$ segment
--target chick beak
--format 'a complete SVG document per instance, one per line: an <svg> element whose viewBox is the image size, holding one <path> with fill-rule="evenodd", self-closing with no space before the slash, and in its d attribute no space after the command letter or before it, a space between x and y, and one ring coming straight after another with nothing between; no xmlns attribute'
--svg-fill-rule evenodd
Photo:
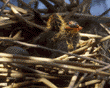
<svg viewBox="0 0 110 88"><path fill-rule="evenodd" d="M81 30L84 28L80 26L79 25L78 29Z"/></svg>

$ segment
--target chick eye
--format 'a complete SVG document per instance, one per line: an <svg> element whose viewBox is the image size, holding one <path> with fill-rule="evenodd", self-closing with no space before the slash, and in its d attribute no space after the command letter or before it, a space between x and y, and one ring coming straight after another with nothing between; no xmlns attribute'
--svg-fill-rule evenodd
<svg viewBox="0 0 110 88"><path fill-rule="evenodd" d="M68 25L73 28L77 28L78 27L78 23L76 22L70 21L69 20Z"/></svg>

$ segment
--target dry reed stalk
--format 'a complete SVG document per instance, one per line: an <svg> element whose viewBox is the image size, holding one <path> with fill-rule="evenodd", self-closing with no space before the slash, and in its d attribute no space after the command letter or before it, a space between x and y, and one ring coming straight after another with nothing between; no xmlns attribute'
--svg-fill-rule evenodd
<svg viewBox="0 0 110 88"><path fill-rule="evenodd" d="M83 37L96 38L102 38L102 36L93 34L81 33L79 33L79 36Z"/></svg>
<svg viewBox="0 0 110 88"><path fill-rule="evenodd" d="M77 45L77 47L81 47L86 45L88 41L86 41L79 39L79 41Z"/></svg>
<svg viewBox="0 0 110 88"><path fill-rule="evenodd" d="M17 72L13 73L10 73L10 77L12 77L19 78L24 76L23 73ZM6 78L8 74L9 76L9 73L0 73L0 76L5 76Z"/></svg>
<svg viewBox="0 0 110 88"><path fill-rule="evenodd" d="M101 23L99 24L106 30L109 35L110 33L110 32L107 26Z"/></svg>
<svg viewBox="0 0 110 88"><path fill-rule="evenodd" d="M26 85L33 84L33 83L42 82L48 86L48 87L53 88L59 88L56 86L51 82L45 78L39 78L31 81L27 81L19 83L13 83L10 85L2 88L16 88L14 87L18 88L22 87Z"/></svg>
<svg viewBox="0 0 110 88"><path fill-rule="evenodd" d="M104 86L106 82L106 80L102 80L102 81L99 86L100 88L104 88Z"/></svg>
<svg viewBox="0 0 110 88"><path fill-rule="evenodd" d="M32 60L36 60L36 61L46 61L46 62L54 62L54 63L66 64L66 65L74 65L75 66L89 67L92 68L93 67L93 68L100 68L103 67L103 65L94 65L94 64L87 64L85 63L83 64L83 63L76 63L76 62L71 62L71 61L61 61L61 60L54 60L49 58L42 58L43 57L23 56L23 55L15 55L15 54L0 53L0 56L3 57L3 58L0 59L1 60L1 62L10 62L11 63L12 61L14 61L15 63L22 63L22 64L26 64L26 62L28 62L28 66L29 64L34 64L36 62ZM17 62L17 59L19 59L18 62ZM13 60L14 58L15 60ZM28 62L30 60L30 62ZM26 60L27 60L27 61Z"/></svg>
<svg viewBox="0 0 110 88"><path fill-rule="evenodd" d="M96 83L95 86L95 88L100 88L100 84L98 83Z"/></svg>
<svg viewBox="0 0 110 88"><path fill-rule="evenodd" d="M74 88L78 88L79 84L81 84L81 83L85 78L88 74L89 73L84 73L84 75L80 78L78 82L74 87Z"/></svg>
<svg viewBox="0 0 110 88"><path fill-rule="evenodd" d="M106 56L103 54L100 55L106 58L106 59L110 61L110 58Z"/></svg>
<svg viewBox="0 0 110 88"><path fill-rule="evenodd" d="M73 75L69 84L68 88L73 88L79 75L79 72L76 72L74 75L74 77Z"/></svg>
<svg viewBox="0 0 110 88"><path fill-rule="evenodd" d="M79 87L82 87L90 85L101 82L101 80L96 80L98 79L94 80L91 80L87 82L80 84L79 83Z"/></svg>
<svg viewBox="0 0 110 88"><path fill-rule="evenodd" d="M110 61L110 58L105 55L108 54L104 52L104 56L103 54L98 54L98 53L103 46L99 46L96 44L99 44L109 39L110 39L110 35L106 36L107 37L103 37L100 35L83 33L79 33L80 38L81 37L88 37L89 39L85 41L84 40L80 40L78 44L77 42L77 47L81 47L69 53L61 50L61 51L44 47L39 45L31 44L25 42L15 41L18 40L21 32L16 34L13 38L5 37L0 37L0 41L4 41L8 43L8 47L10 45L9 43L17 44L19 46L26 46L28 50L28 48L39 48L48 50L65 54L61 56L53 59L49 58L38 57L30 56L16 55L14 54L0 53L0 63L7 63L8 65L7 67L11 68L15 67L22 70L23 68L27 71L33 72L31 73L24 73L20 72L20 70L15 71L7 68L2 68L6 66L1 65L0 71L3 73L0 73L1 78L8 78L9 73L11 77L15 77L15 79L19 78L28 77L33 77L28 79L24 78L28 81L23 81L25 82L11 84L10 86L4 85L5 87L2 88L10 88L14 87L18 88L27 85L35 83L43 82L45 84L49 87L54 88L59 88L47 79L57 80L62 79L62 81L65 81L69 83L69 88L74 87L74 88L87 86L90 85L95 85L95 88L103 88L107 78L110 74L108 71L104 71L104 70L108 70L110 66L110 64L106 62L98 60L101 56L106 58ZM11 23L15 23L19 22L15 19L19 19L19 21L22 21L28 24L32 27L34 27L44 30L42 31L47 31L50 29L47 27L45 27L41 25L38 25L30 21L34 15L30 12L33 12L39 15L38 19L39 18L40 18L44 21L42 18L44 16L40 16L40 13L36 11L28 5L21 0L17 0L25 6L29 8L31 10L25 10L9 3L7 4L11 9L14 14L15 15L11 15L9 10L8 12L4 11L3 12L7 18L5 17L1 17L0 24L1 22L0 28L1 28L5 25L7 28ZM79 13L74 13L77 12L81 7L83 13L85 13L89 10L85 7L89 7L91 0L84 0L83 3L79 4L79 0L76 1L70 0L75 6L76 4L75 8L72 8L73 4L69 4L72 6L70 6L73 11L69 12L65 12L66 10L65 9L68 9L68 4L63 0L64 1L56 0L49 0L57 4L59 9L61 9L61 11L57 10L54 6L53 6L46 0L39 0L42 1L46 6L49 5L48 10L47 10L43 12L48 13L51 9L54 13L59 11L59 14L62 14L63 10L65 13L63 15L67 15L63 18L67 20L72 16L77 17L82 20L85 18L97 18L97 22L101 20L105 21L103 22L109 22L110 18L107 19L106 17L101 17L104 13L98 17L94 17L90 15ZM82 83L87 77L86 77L89 72L90 76L95 75L97 76L93 76L97 78L98 79L93 80L90 77L89 81ZM99 24L110 34L110 32L106 26L101 23ZM25 65L33 65L31 64L36 65L36 69L31 68ZM73 61L69 61L69 59L75 59L73 58L80 58L80 61L76 59ZM99 63L97 64L99 65L91 64L91 62L91 61ZM57 73L57 74L52 71L56 71L61 72L61 74ZM84 75L79 78L80 74L81 74L84 73ZM5 3L6 3L6 0L0 0ZM95 39L99 39L99 41L95 41ZM1 81L0 87L2 85L3 85ZM41 67L37 66L39 65L43 66ZM70 74L69 71L73 71ZM66 74L68 71L69 75ZM45 17L48 15L46 13ZM39 70L35 70L37 69L41 69ZM47 72L45 71L49 71L49 73ZM43 71L40 70L44 69ZM61 4L61 6L58 5ZM24 14L19 14L22 13ZM96 47L95 49L93 48ZM89 58L92 57L94 58ZM86 63L89 62L90 62L90 63Z"/></svg>
<svg viewBox="0 0 110 88"><path fill-rule="evenodd" d="M16 10L17 8L17 12L18 11L25 14L26 12L27 14L27 10L23 10L25 9L19 7L9 3L6 5L9 7L13 6ZM0 0L5 3L6 3L6 0Z"/></svg>
<svg viewBox="0 0 110 88"><path fill-rule="evenodd" d="M0 68L3 68L5 66L2 64L0 64Z"/></svg>
<svg viewBox="0 0 110 88"><path fill-rule="evenodd" d="M8 83L4 82L5 83L0 83L0 87L1 85L3 87L8 85Z"/></svg>
<svg viewBox="0 0 110 88"><path fill-rule="evenodd" d="M47 29L47 28L34 23L27 20L23 18L21 14L12 6L11 5L11 9L16 16L17 18L18 16L19 20L23 21L30 25L31 26L37 27L38 28L44 31L48 31L50 29ZM27 30L27 31L31 32L28 30Z"/></svg>
<svg viewBox="0 0 110 88"><path fill-rule="evenodd" d="M18 23L18 21L17 21L15 16L7 14L6 17L0 17L1 18L0 21L0 28L2 28L10 26L11 24ZM31 20L33 19L33 16L27 16L29 17L24 17L24 19Z"/></svg>
<svg viewBox="0 0 110 88"><path fill-rule="evenodd" d="M11 71L13 73L17 72L17 71L6 68L0 68L0 72L3 73L8 73L6 72Z"/></svg>
<svg viewBox="0 0 110 88"><path fill-rule="evenodd" d="M69 53L73 54L71 53L77 53L88 48L89 47L97 45L99 43L107 40L110 39L110 36L107 36L105 37L101 39L99 39L101 40L92 44L88 45L85 46L75 50ZM68 57L68 56L69 55L65 54L61 56L54 59L60 60L60 59Z"/></svg>
<svg viewBox="0 0 110 88"><path fill-rule="evenodd" d="M11 11L9 10L3 10L3 13L11 13ZM0 11L1 13L1 8Z"/></svg>
<svg viewBox="0 0 110 88"><path fill-rule="evenodd" d="M41 73L37 74L36 73L23 73L18 71L17 72L11 72L11 74L8 72L7 73L0 73L0 78L5 79L7 78L7 80L10 80L10 79L23 78L23 77L33 77L33 78L37 78L37 77L43 77L48 79L61 79L62 77L63 79L69 80L69 79L66 79L66 78L69 78L72 77L71 75L54 75L54 76L48 75L48 74L41 74ZM63 77L66 77L66 78L63 78ZM10 74L10 75L9 74ZM18 74L18 75L17 74ZM8 76L9 75L9 76Z"/></svg>
<svg viewBox="0 0 110 88"><path fill-rule="evenodd" d="M34 61L28 60L23 61L19 59L14 59L16 60L11 59L13 60L9 59L9 61L7 58L6 62L9 62L7 61L12 62L12 61L15 62L19 63L17 62L22 63L28 63L29 65L29 63L41 65L50 66L57 67L63 69L67 70L65 69L70 70L68 69L79 71L81 72L94 73L102 75L110 75L110 74L106 72L100 71L98 73L94 70L93 69L85 68L74 66L67 65L55 63L51 62L51 63L46 61L38 60L35 61L34 59ZM31 57L31 59L32 59L32 58Z"/></svg>
<svg viewBox="0 0 110 88"><path fill-rule="evenodd" d="M97 47L95 47L95 49L93 50L93 54L94 53L101 49L101 46Z"/></svg>
<svg viewBox="0 0 110 88"><path fill-rule="evenodd" d="M88 57L99 56L101 54L97 54L93 53L95 54L82 54L79 56L84 56ZM74 56L69 56L68 59L72 59L73 57L73 59L77 57ZM65 59L66 59L66 58L65 57Z"/></svg>

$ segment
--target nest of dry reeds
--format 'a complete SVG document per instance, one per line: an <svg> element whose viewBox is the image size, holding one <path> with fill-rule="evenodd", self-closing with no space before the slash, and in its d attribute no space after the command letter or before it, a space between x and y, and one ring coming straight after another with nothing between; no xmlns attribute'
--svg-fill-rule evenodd
<svg viewBox="0 0 110 88"><path fill-rule="evenodd" d="M65 0L43 0L36 1L38 0L31 0L29 4L27 4L21 0L18 0L19 6L12 5L9 1L11 0L1 0L4 4L1 9L0 24L0 52L1 50L0 57L0 87L7 88L46 88L109 88L110 82L109 83L110 77L110 63L109 65L110 59L110 34L109 26L110 18L108 17L103 17L109 10L109 9L99 16L92 16L90 13L90 4L92 0L84 0L80 5L78 0L70 0L71 4L66 3ZM48 9L38 9L38 2L41 1ZM5 10L4 8L8 6L12 10ZM35 3L34 4L34 8L31 8L31 4ZM50 4L49 1L53 2L55 5ZM41 15L42 12L46 15Z"/></svg>

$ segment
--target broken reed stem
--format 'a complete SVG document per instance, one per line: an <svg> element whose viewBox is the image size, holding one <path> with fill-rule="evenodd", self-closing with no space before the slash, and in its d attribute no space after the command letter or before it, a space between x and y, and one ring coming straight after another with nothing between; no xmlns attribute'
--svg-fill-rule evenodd
<svg viewBox="0 0 110 88"><path fill-rule="evenodd" d="M59 88L51 82L45 78L40 78L39 81L42 82L51 88Z"/></svg>
<svg viewBox="0 0 110 88"><path fill-rule="evenodd" d="M104 86L106 82L106 80L101 80L103 81L99 84L99 88L104 88Z"/></svg>
<svg viewBox="0 0 110 88"><path fill-rule="evenodd" d="M96 83L94 88L100 88L100 84L98 83Z"/></svg>
<svg viewBox="0 0 110 88"><path fill-rule="evenodd" d="M80 78L78 82L74 87L74 88L78 88L79 84L81 84L81 83L85 78L88 74L89 73L84 73L84 75Z"/></svg>
<svg viewBox="0 0 110 88"><path fill-rule="evenodd" d="M68 88L73 88L78 77L79 76L79 72L76 72L73 77L72 77L69 85Z"/></svg>
<svg viewBox="0 0 110 88"><path fill-rule="evenodd" d="M79 83L79 87L83 87L94 84L101 82L101 80L99 80L95 79L97 80L93 80L80 84Z"/></svg>
<svg viewBox="0 0 110 88"><path fill-rule="evenodd" d="M93 50L93 54L94 53L101 49L101 46L97 47L95 47L95 49Z"/></svg>

